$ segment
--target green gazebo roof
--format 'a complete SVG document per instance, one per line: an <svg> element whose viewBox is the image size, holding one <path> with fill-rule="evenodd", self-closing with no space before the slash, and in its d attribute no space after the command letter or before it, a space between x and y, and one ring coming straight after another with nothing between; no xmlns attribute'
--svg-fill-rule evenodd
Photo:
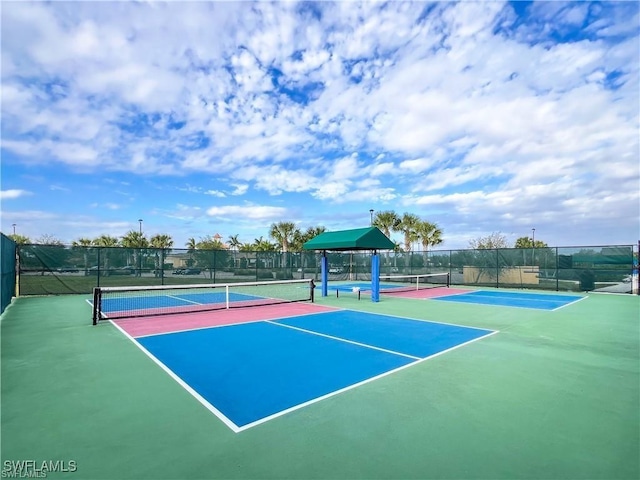
<svg viewBox="0 0 640 480"><path fill-rule="evenodd" d="M394 250L395 244L376 227L363 228L329 232L325 232L308 241L303 245L303 249L308 250L332 250L336 251L345 250Z"/></svg>

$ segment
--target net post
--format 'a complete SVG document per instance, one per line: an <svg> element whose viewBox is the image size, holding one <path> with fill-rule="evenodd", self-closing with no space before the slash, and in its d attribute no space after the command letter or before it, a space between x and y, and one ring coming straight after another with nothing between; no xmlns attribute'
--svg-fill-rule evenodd
<svg viewBox="0 0 640 480"><path fill-rule="evenodd" d="M314 302L315 284L313 278L310 281L310 299L311 303L315 303Z"/></svg>
<svg viewBox="0 0 640 480"><path fill-rule="evenodd" d="M93 305L92 324L97 325L99 318L100 307L101 301L101 292L99 287L94 287L93 292Z"/></svg>
<svg viewBox="0 0 640 480"><path fill-rule="evenodd" d="M446 274L446 287L449 288L450 286L450 274L448 271Z"/></svg>

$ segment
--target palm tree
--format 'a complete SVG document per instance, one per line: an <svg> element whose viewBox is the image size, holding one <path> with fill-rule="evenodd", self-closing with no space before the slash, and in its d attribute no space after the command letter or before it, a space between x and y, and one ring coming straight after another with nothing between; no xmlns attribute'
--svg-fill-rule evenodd
<svg viewBox="0 0 640 480"><path fill-rule="evenodd" d="M107 235L103 235L94 239L92 243L96 246L105 247L114 247L118 246L119 242L117 238Z"/></svg>
<svg viewBox="0 0 640 480"><path fill-rule="evenodd" d="M376 213L373 222L373 226L378 228L388 237L390 237L391 231L397 231L401 220L395 211L382 211Z"/></svg>
<svg viewBox="0 0 640 480"><path fill-rule="evenodd" d="M157 234L150 238L149 245L155 249L155 263L154 276L160 276L163 270L164 266L164 259L167 252L173 245L173 241L170 235L164 234Z"/></svg>
<svg viewBox="0 0 640 480"><path fill-rule="evenodd" d="M93 245L100 247L104 247L104 272L104 276L108 276L109 266L109 259L110 249L119 245L118 238L103 234L92 241ZM100 255L100 251L103 249L98 250L98 255Z"/></svg>
<svg viewBox="0 0 640 480"><path fill-rule="evenodd" d="M413 243L418 240L418 236L417 231L418 227L421 222L420 218L414 214L405 212L401 218L399 223L396 229L404 234L404 250L407 252L411 252Z"/></svg>
<svg viewBox="0 0 640 480"><path fill-rule="evenodd" d="M190 251L195 250L197 247L197 243L195 239L196 238L190 237L185 245Z"/></svg>
<svg viewBox="0 0 640 480"><path fill-rule="evenodd" d="M94 242L90 239L84 237L72 242L72 246L82 248L84 264L84 272L86 276L88 272L88 260L89 248Z"/></svg>
<svg viewBox="0 0 640 480"><path fill-rule="evenodd" d="M129 230L121 239L121 243L123 247L133 249L134 261L136 272L136 276L141 276L142 272L142 249L147 248L149 243L146 237L138 231L134 230Z"/></svg>
<svg viewBox="0 0 640 480"><path fill-rule="evenodd" d="M301 267L302 271L301 278L304 278L304 272L307 265L307 257L303 251L303 244L322 233L327 229L321 225L317 227L311 227L307 228L307 230L303 232L298 229L294 232L291 245L292 250L300 253L301 259Z"/></svg>
<svg viewBox="0 0 640 480"><path fill-rule="evenodd" d="M280 222L271 225L269 232L269 237L271 238L281 245L281 250L285 253L289 251L289 245L293 238L295 231L297 230L293 222Z"/></svg>
<svg viewBox="0 0 640 480"><path fill-rule="evenodd" d="M277 251L277 245L266 240L261 236L258 238L256 238L250 248L255 251L269 252L273 252Z"/></svg>
<svg viewBox="0 0 640 480"><path fill-rule="evenodd" d="M441 244L443 242L442 235L442 231L437 224L426 221L421 221L418 225L416 231L418 238L424 249L423 253L425 266L427 265L429 247Z"/></svg>
<svg viewBox="0 0 640 480"><path fill-rule="evenodd" d="M242 244L243 243L238 240L239 235L237 234L235 235L230 235L228 239L228 243L231 249L234 250L238 250L239 248Z"/></svg>
<svg viewBox="0 0 640 480"><path fill-rule="evenodd" d="M391 210L381 211L376 213L373 221L372 225L379 228L389 239L391 235L391 231L397 231L400 223L400 218L395 211ZM385 264L389 264L389 257L390 253L387 251L385 254ZM394 255L394 264L397 258Z"/></svg>
<svg viewBox="0 0 640 480"><path fill-rule="evenodd" d="M234 235L230 235L228 239L228 244L233 253L234 267L235 268L236 267L237 259L237 253L240 249L242 245L242 241L241 243L238 238L238 234Z"/></svg>
<svg viewBox="0 0 640 480"><path fill-rule="evenodd" d="M190 237L192 238L189 238L185 245L187 247L189 255L189 259L187 263L188 268L189 267L193 266L194 261L193 259L194 251L195 251L197 247L197 243L195 239L196 238Z"/></svg>
<svg viewBox="0 0 640 480"><path fill-rule="evenodd" d="M417 215L405 212L401 218L399 223L397 229L403 233L404 237L404 250L408 253L406 266L409 268L413 242L418 241L417 228L421 221Z"/></svg>
<svg viewBox="0 0 640 480"><path fill-rule="evenodd" d="M269 232L269 237L273 239L281 245L281 250L283 254L282 261L283 266L286 266L287 253L289 250L289 246L293 239L297 229L293 222L280 222L271 225Z"/></svg>

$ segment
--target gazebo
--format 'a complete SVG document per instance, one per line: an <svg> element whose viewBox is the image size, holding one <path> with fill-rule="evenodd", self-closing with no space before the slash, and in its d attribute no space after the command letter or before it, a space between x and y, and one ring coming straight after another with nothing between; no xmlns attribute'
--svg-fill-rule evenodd
<svg viewBox="0 0 640 480"><path fill-rule="evenodd" d="M321 264L321 268L322 296L327 296L328 288L328 261L326 251L340 251L369 250L373 251L371 266L371 298L373 302L379 302L379 282L380 262L378 252L380 250L390 250L394 249L395 245L387 236L376 227L363 228L329 232L325 232L306 242L303 246L303 250L311 250L322 251Z"/></svg>

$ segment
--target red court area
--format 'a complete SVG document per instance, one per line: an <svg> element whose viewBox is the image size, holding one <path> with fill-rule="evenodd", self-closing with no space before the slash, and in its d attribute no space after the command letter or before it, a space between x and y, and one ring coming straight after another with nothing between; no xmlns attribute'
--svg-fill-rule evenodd
<svg viewBox="0 0 640 480"><path fill-rule="evenodd" d="M429 298L434 298L452 295L462 294L471 292L470 290L451 288L444 287L440 288L436 288L396 292L387 290L383 295L389 295L394 297L424 299Z"/></svg>
<svg viewBox="0 0 640 480"><path fill-rule="evenodd" d="M318 313L337 310L334 308L307 303L286 303L288 304L267 305L256 308L228 309L214 311L165 315L112 320L116 324L129 335L136 337L195 329L273 319Z"/></svg>

